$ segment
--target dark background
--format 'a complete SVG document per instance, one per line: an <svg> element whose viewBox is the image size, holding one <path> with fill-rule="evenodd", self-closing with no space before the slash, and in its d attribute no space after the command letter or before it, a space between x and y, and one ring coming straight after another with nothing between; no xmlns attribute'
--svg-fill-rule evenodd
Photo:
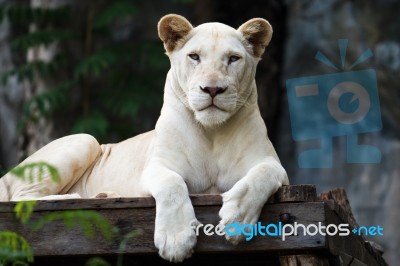
<svg viewBox="0 0 400 266"><path fill-rule="evenodd" d="M255 17L263 17L270 21L274 29L273 39L257 69L257 80L260 108L271 138L292 183L315 183L319 192L338 187L345 187L359 225L379 225L384 228L384 237L376 236L369 239L384 246L386 260L394 266L399 259L400 237L397 227L400 222L400 184L399 180L400 142L400 87L400 1L391 0L375 1L317 0L285 1L241 0L237 1L187 0L128 1L124 0L83 1L51 0L14 1L0 0L1 7L0 44L0 171L4 172L25 157L55 138L78 132L92 133L102 143L119 141L154 128L162 103L163 86L169 63L157 34L156 26L160 17L168 13L177 13L185 16L195 25L212 21L222 22L236 28L249 19ZM332 169L299 169L297 155L306 148L306 144L293 141L284 82L289 78L333 73L331 69L313 59L319 49L335 62L339 62L337 39L349 39L348 61L354 62L362 52L370 48L375 56L360 65L358 69L374 69L377 73L383 128L380 132L362 134L359 141L377 146L383 155L380 164L347 164L345 155L346 137L334 137L334 163Z"/></svg>

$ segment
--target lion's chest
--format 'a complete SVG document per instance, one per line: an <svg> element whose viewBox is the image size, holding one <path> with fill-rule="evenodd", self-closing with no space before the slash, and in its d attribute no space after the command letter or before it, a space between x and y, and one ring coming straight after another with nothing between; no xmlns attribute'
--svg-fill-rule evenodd
<svg viewBox="0 0 400 266"><path fill-rule="evenodd" d="M184 174L184 178L189 190L189 193L222 193L230 189L238 181L246 175L250 167L246 159L236 154L229 149L225 149L220 152L210 151L203 151L186 160L188 169Z"/></svg>
<svg viewBox="0 0 400 266"><path fill-rule="evenodd" d="M191 194L200 194L204 193L213 194L222 193L228 190L239 180L240 180L240 176L236 174L230 174L219 171L214 171L208 167L205 169L195 169L198 171L194 171L193 174L184 179Z"/></svg>

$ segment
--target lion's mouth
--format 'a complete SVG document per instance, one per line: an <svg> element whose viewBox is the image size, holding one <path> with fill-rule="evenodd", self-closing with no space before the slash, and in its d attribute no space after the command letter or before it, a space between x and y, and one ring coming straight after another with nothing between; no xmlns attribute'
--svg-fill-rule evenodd
<svg viewBox="0 0 400 266"><path fill-rule="evenodd" d="M219 107L213 103L209 104L211 105L206 106L206 107L199 110L200 111L208 110L212 111L217 110L221 111L225 111L225 110Z"/></svg>

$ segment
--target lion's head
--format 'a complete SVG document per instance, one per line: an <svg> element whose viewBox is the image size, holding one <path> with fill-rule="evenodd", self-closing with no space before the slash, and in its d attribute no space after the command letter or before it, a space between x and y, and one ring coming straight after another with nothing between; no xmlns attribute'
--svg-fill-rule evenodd
<svg viewBox="0 0 400 266"><path fill-rule="evenodd" d="M213 127L225 122L249 101L251 94L255 99L256 90L254 78L257 64L272 36L272 28L266 20L259 18L252 19L240 26L237 30L221 23L207 23L194 27L182 16L172 14L162 17L158 25L158 32L171 62L171 74L176 84L173 88L184 104L193 111L196 120L206 127Z"/></svg>

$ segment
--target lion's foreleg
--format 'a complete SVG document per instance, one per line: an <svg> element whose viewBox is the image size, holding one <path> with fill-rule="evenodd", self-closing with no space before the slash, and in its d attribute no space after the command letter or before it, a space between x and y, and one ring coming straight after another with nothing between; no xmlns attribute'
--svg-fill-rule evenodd
<svg viewBox="0 0 400 266"><path fill-rule="evenodd" d="M288 179L285 171L279 162L271 157L268 157L260 163L255 166L248 171L247 175L240 180L228 191L223 194L223 205L219 213L221 219L220 223L224 226L237 222L241 224L256 224L263 206L270 196L271 196L284 184L288 184ZM226 238L231 242L236 244L242 240L245 236L234 235L233 237L226 233Z"/></svg>
<svg viewBox="0 0 400 266"><path fill-rule="evenodd" d="M179 262L186 258L190 257L196 242L196 236L192 227L193 223L197 223L193 207L190 200L188 190L183 178L177 173L159 165L149 165L144 175L143 183L145 188L156 200L156 209L155 230L154 239L155 245L159 250L160 256L170 261Z"/></svg>

